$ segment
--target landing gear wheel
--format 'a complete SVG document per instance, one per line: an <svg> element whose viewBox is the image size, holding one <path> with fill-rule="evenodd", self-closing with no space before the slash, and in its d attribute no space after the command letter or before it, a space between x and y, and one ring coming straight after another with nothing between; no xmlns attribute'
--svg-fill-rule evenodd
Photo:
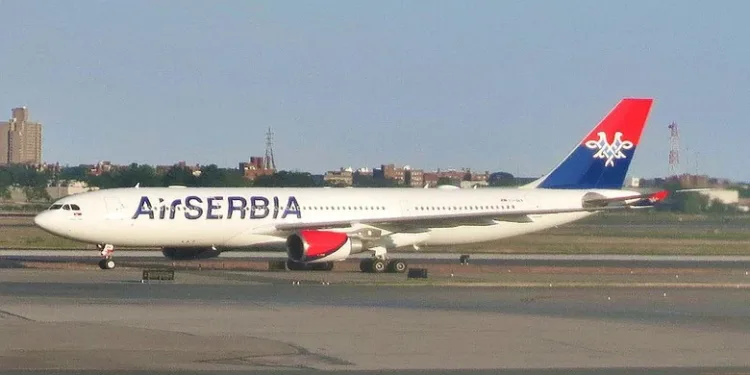
<svg viewBox="0 0 750 375"><path fill-rule="evenodd" d="M371 264L372 260L370 259L365 259L360 262L360 268L361 272L365 272L366 273L371 272Z"/></svg>
<svg viewBox="0 0 750 375"><path fill-rule="evenodd" d="M380 259L373 259L371 262L370 268L371 272L376 273L381 273L385 271L386 269L386 262Z"/></svg>
<svg viewBox="0 0 750 375"><path fill-rule="evenodd" d="M306 270L306 266L305 264L296 262L289 259L286 262L286 266L287 270L294 271L299 271Z"/></svg>
<svg viewBox="0 0 750 375"><path fill-rule="evenodd" d="M397 273L403 273L407 270L407 265L405 261L401 260L394 259L389 262L388 267L388 272Z"/></svg>
<svg viewBox="0 0 750 375"><path fill-rule="evenodd" d="M322 271L331 271L334 267L334 263L332 262L324 262L326 263L321 263L313 264L313 270Z"/></svg>
<svg viewBox="0 0 750 375"><path fill-rule="evenodd" d="M108 259L104 258L106 259L101 259L98 264L100 268L101 269L106 270L110 269L114 269L116 264L115 263L112 259Z"/></svg>

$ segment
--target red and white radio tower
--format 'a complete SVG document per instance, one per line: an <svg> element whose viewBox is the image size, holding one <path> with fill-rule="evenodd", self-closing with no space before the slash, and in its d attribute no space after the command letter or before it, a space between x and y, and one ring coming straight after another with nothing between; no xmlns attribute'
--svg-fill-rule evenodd
<svg viewBox="0 0 750 375"><path fill-rule="evenodd" d="M670 177L674 177L678 175L679 171L679 166L680 162L679 157L679 151L680 147L679 142L679 136L678 125L673 121L668 127L670 130L670 140L669 163L669 173Z"/></svg>

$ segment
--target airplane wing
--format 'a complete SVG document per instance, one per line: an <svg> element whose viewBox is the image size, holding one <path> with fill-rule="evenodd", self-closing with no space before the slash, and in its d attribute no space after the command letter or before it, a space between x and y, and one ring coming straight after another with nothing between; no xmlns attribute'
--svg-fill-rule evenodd
<svg viewBox="0 0 750 375"><path fill-rule="evenodd" d="M306 229L317 229L350 227L354 224L363 224L381 227L390 227L396 231L405 229L451 227L470 225L476 226L485 225L493 225L500 221L517 222L533 222L532 215L564 213L614 211L652 207L655 203L666 199L668 191L660 191L655 193L642 194L613 198L606 198L600 195L584 200L583 207L566 209L542 209L514 210L510 213L505 210L487 210L480 212L455 213L448 217L428 214L402 217L363 219L354 221L346 220L325 222L312 224L306 223L282 223L275 226L278 231L288 231Z"/></svg>

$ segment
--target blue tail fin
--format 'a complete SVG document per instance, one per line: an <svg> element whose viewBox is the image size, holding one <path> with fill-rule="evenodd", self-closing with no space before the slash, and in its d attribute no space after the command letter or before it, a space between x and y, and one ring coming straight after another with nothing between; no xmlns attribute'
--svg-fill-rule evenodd
<svg viewBox="0 0 750 375"><path fill-rule="evenodd" d="M571 152L557 167L548 174L526 186L526 188L572 189L621 189L623 183L640 138L654 99L634 99L628 98L621 100L618 104Z"/></svg>

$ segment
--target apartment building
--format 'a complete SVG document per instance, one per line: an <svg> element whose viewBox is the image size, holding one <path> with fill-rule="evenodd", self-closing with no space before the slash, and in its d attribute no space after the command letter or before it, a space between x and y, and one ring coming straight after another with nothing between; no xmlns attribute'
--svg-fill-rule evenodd
<svg viewBox="0 0 750 375"><path fill-rule="evenodd" d="M42 125L37 122L33 122L29 120L29 112L26 106L23 107L13 108L11 117L8 121L0 122L0 165L17 164L42 165Z"/></svg>

